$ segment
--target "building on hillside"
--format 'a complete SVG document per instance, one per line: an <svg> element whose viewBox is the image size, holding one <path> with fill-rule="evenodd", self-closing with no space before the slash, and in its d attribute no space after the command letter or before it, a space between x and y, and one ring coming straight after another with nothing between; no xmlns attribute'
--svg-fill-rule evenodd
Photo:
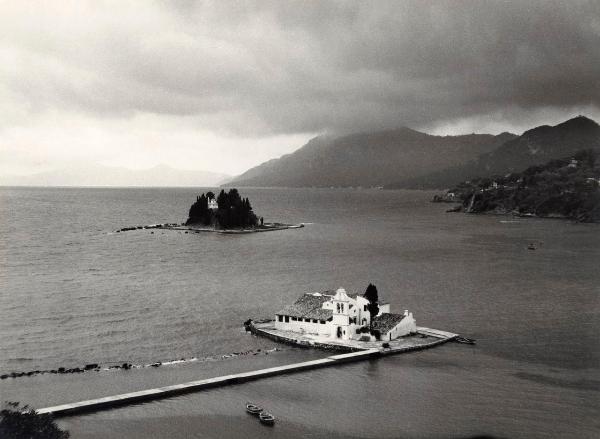
<svg viewBox="0 0 600 439"><path fill-rule="evenodd" d="M349 296L342 287L335 291L328 291L304 294L294 302L276 313L275 318L275 328L281 330L325 336L344 340L353 339L358 340L368 336L363 328L370 328L371 318L368 308L369 301L361 295ZM390 340L416 332L416 323L412 313L396 314L390 313L390 305L386 303L379 303L379 314L373 318L373 329L379 331L381 340Z"/></svg>
<svg viewBox="0 0 600 439"><path fill-rule="evenodd" d="M218 210L218 204L216 198L209 198L208 203L208 208L214 210Z"/></svg>

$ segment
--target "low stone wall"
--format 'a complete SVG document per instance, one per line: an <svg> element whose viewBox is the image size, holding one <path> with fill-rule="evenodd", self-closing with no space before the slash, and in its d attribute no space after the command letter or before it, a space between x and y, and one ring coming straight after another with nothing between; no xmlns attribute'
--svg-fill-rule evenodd
<svg viewBox="0 0 600 439"><path fill-rule="evenodd" d="M371 343L365 343L365 346L358 346L344 345L336 343L329 343L312 340L305 340L291 336L280 335L272 331L268 328L262 329L254 324L268 323L273 321L268 319L254 322L250 319L244 323L246 330L257 336L265 337L278 342L302 348L313 348L327 351L350 352L359 352L367 350L378 349L384 355L396 354L406 352L424 350L457 339L458 334L427 328L417 328L416 334L434 338L434 340L421 343L402 346L394 345L401 338L388 342L384 340L378 341L376 346ZM384 344L391 344L391 347L383 347Z"/></svg>
<svg viewBox="0 0 600 439"><path fill-rule="evenodd" d="M252 321L248 326L251 333L255 335L265 337L278 342L302 348L315 348L328 351L349 352L357 352L365 350L351 347L315 342L310 343L276 335L255 327Z"/></svg>
<svg viewBox="0 0 600 439"><path fill-rule="evenodd" d="M315 360L247 372L240 373L158 388L105 397L96 399L65 404L36 410L37 414L50 414L56 417L73 415L117 407L130 404L160 399L222 386L234 385L279 375L294 373L355 361L366 359L379 356L380 352L376 350L368 350L359 352L337 355Z"/></svg>

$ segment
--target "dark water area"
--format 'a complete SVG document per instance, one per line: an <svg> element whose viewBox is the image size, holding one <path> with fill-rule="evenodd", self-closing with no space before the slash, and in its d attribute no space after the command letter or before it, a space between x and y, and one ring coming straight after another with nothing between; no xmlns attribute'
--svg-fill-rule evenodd
<svg viewBox="0 0 600 439"><path fill-rule="evenodd" d="M234 236L153 230L113 233L118 228L135 225L182 221L200 189L0 188L0 373L127 362L141 364L185 357L203 358L243 351L275 348L275 343L244 334L240 324L249 317L267 317L303 293L341 286L359 293L372 281L396 311L412 310L419 325L452 331L477 339L477 346L450 344L428 351L277 378L62 420L75 437L135 437L471 437L485 434L496 437L599 437L600 372L600 226L562 221L444 213L448 205L428 203L433 193L416 191L243 189L264 221L307 222L304 229ZM16 399L42 406L320 357L325 353L280 347L278 352L146 369L0 380L0 400ZM245 399L259 401L276 413L281 422L268 430L242 411ZM534 241L537 251L526 248Z"/></svg>

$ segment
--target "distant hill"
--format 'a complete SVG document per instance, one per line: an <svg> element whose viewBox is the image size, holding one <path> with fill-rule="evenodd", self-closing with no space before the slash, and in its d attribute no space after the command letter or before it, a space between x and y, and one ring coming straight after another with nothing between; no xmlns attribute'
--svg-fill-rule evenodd
<svg viewBox="0 0 600 439"><path fill-rule="evenodd" d="M5 186L109 186L184 187L188 186L207 187L220 185L230 177L226 175L204 171L181 170L162 165L142 170L131 170L126 168L95 165L88 165L22 176L0 176L0 185Z"/></svg>
<svg viewBox="0 0 600 439"><path fill-rule="evenodd" d="M316 137L293 153L264 163L232 179L227 185L244 186L315 187L368 187L383 186L402 177L411 178L465 163L480 154L491 151L516 136L507 132L499 135L477 134L457 136L433 136L407 128L402 129L348 135L339 137L325 136Z"/></svg>
<svg viewBox="0 0 600 439"><path fill-rule="evenodd" d="M462 206L454 211L462 210L468 213L509 213L530 216L566 218L589 222L600 222L600 151L587 149L557 160L552 160L542 165L531 166L520 173L513 173L497 178L476 178L460 183L438 200L445 200L452 198L461 202Z"/></svg>
<svg viewBox="0 0 600 439"><path fill-rule="evenodd" d="M530 166L544 163L550 160L572 155L580 150L587 149L600 150L600 126L594 121L583 116L579 116L555 126L541 126L527 131L520 136L508 141L495 150L482 154L467 163L414 178L403 176L386 187L393 188L448 188L460 181L480 176L505 175L510 172L519 172Z"/></svg>

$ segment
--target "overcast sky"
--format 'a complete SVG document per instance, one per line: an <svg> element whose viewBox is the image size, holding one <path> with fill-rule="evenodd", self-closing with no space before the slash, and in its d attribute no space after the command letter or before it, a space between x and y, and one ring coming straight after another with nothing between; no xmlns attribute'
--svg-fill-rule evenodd
<svg viewBox="0 0 600 439"><path fill-rule="evenodd" d="M202 169L235 174L268 159L293 151L314 135L407 126L438 134L511 131L516 132L544 123L553 124L581 113L600 121L600 1L407 1L375 2L280 1L266 2L219 1L211 2L179 1L0 1L0 172L23 174L86 162L140 168L163 164L186 169Z"/></svg>

